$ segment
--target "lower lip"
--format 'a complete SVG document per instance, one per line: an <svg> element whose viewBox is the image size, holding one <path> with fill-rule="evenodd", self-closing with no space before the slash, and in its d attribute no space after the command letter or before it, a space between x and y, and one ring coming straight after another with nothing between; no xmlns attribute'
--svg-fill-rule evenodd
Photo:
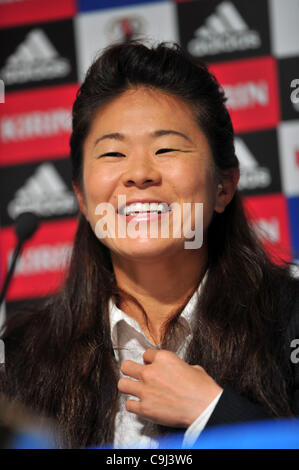
<svg viewBox="0 0 299 470"><path fill-rule="evenodd" d="M167 214L172 211L169 211L167 212L157 214L151 213L146 213L139 215L128 215L128 216L121 214L118 213L119 216L125 219L128 224L131 220L134 220L136 222L149 222L155 220L159 220L161 219Z"/></svg>

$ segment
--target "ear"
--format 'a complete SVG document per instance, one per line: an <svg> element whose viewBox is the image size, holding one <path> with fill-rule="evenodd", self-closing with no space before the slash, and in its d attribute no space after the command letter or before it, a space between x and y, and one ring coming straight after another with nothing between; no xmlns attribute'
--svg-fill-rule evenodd
<svg viewBox="0 0 299 470"><path fill-rule="evenodd" d="M235 193L239 180L240 176L240 172L239 168L234 168L229 170L229 174L219 183L217 187L216 200L214 210L219 213L223 212L232 199Z"/></svg>
<svg viewBox="0 0 299 470"><path fill-rule="evenodd" d="M83 214L88 221L86 202L85 201L85 199L84 194L80 187L78 186L73 182L72 184L74 192L76 196L79 206L80 210Z"/></svg>

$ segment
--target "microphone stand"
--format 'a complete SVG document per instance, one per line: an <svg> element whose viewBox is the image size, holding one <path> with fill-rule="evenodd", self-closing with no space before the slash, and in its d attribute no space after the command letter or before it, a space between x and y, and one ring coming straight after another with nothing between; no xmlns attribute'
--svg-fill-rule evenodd
<svg viewBox="0 0 299 470"><path fill-rule="evenodd" d="M5 279L0 296L0 308L3 302L15 269L16 262L23 246L24 242L30 238L34 234L38 227L38 220L36 215L30 212L26 212L19 215L15 223L15 230L17 237L18 242L13 255L12 260Z"/></svg>
<svg viewBox="0 0 299 470"><path fill-rule="evenodd" d="M2 304L2 302L3 302L9 285L12 277L14 273L16 262L20 253L23 244L23 240L19 240L15 249L11 263L6 277L5 280L0 297L0 308Z"/></svg>

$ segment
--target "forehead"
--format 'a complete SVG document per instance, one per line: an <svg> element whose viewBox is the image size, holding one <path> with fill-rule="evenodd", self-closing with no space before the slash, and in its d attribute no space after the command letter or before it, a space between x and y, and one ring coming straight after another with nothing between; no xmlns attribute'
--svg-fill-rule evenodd
<svg viewBox="0 0 299 470"><path fill-rule="evenodd" d="M93 120L91 130L99 127L122 126L133 123L136 131L145 125L153 127L164 122L172 125L176 127L180 127L184 126L189 128L189 132L200 130L196 122L194 108L180 98L153 88L139 86L139 87L129 89L120 95L104 105L100 107Z"/></svg>

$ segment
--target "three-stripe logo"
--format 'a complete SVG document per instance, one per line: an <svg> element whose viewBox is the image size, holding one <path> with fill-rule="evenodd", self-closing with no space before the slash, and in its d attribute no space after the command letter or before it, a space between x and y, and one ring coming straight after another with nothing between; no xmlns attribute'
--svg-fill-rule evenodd
<svg viewBox="0 0 299 470"><path fill-rule="evenodd" d="M77 209L77 205L75 197L72 191L70 191L53 164L47 162L38 166L35 172L15 194L14 199L9 202L7 209L9 216L14 220L21 212L31 211L42 217L48 217L60 215L73 215Z"/></svg>
<svg viewBox="0 0 299 470"><path fill-rule="evenodd" d="M12 55L8 57L5 64L0 73L6 85L13 85L19 83L24 83L30 81L38 81L48 79L63 78L69 73L71 68L70 62L67 58L60 57L57 51L43 30L39 28L35 28L28 33L24 41L20 44Z"/></svg>
<svg viewBox="0 0 299 470"><path fill-rule="evenodd" d="M235 151L240 163L240 178L239 182L238 187L241 191L246 190L261 189L270 186L272 180L270 171L268 168L260 166L258 162L243 140L239 137L235 137Z"/></svg>
<svg viewBox="0 0 299 470"><path fill-rule="evenodd" d="M249 49L255 49L261 46L261 38L258 32L249 28L245 21L233 3L229 1L222 1L217 7L215 12L207 18L203 25L196 29L194 38L187 45L188 51L194 56L201 57L207 55L214 55L226 52L232 52Z"/></svg>

